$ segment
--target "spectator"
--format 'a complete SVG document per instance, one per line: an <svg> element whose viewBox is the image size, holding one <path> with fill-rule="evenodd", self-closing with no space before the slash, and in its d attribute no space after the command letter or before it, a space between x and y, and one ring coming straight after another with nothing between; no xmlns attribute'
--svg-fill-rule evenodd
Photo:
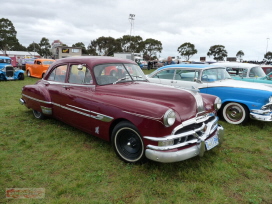
<svg viewBox="0 0 272 204"><path fill-rule="evenodd" d="M172 61L172 57L170 55L167 59L167 60L164 65L168 65L175 64L175 63L176 62Z"/></svg>
<svg viewBox="0 0 272 204"><path fill-rule="evenodd" d="M152 62L150 61L148 61L148 70L152 69Z"/></svg>

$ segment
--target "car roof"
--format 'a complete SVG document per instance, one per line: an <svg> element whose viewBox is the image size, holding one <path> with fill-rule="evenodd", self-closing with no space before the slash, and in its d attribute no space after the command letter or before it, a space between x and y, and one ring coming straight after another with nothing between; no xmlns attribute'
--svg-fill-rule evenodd
<svg viewBox="0 0 272 204"><path fill-rule="evenodd" d="M204 69L209 68L220 67L220 66L216 65L218 66L213 65L203 64L174 64L170 65L164 66L163 67L156 69L159 70L160 70L168 68L195 68ZM222 67L224 66L221 66L221 68Z"/></svg>
<svg viewBox="0 0 272 204"><path fill-rule="evenodd" d="M57 64L62 63L75 63L88 64L92 66L98 65L101 64L118 63L130 63L136 64L136 62L132 61L133 60L119 58L115 57L101 56L79 56L77 57L69 57L56 60L55 64L56 62Z"/></svg>
<svg viewBox="0 0 272 204"><path fill-rule="evenodd" d="M49 59L39 58L34 60L45 61L56 61L53 59Z"/></svg>
<svg viewBox="0 0 272 204"><path fill-rule="evenodd" d="M12 59L10 57L2 56L0 56L1 59Z"/></svg>
<svg viewBox="0 0 272 204"><path fill-rule="evenodd" d="M226 66L224 67L229 66L236 67L247 68L256 67L261 65L247 63L231 62L217 62L219 63L214 63L214 65L217 65Z"/></svg>

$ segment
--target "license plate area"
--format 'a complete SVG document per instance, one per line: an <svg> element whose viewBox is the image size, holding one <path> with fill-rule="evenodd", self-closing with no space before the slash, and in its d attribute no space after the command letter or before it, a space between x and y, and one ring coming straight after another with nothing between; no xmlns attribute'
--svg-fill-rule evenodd
<svg viewBox="0 0 272 204"><path fill-rule="evenodd" d="M207 140L205 141L206 149L209 150L213 148L219 144L219 141L217 133L216 135L215 135Z"/></svg>

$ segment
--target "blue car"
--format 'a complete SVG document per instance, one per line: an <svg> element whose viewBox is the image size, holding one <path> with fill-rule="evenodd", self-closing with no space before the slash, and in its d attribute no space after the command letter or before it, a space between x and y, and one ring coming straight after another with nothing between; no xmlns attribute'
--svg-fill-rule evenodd
<svg viewBox="0 0 272 204"><path fill-rule="evenodd" d="M0 81L13 80L24 80L24 71L20 69L16 68L14 68L11 64L11 59L9 57L1 56L0 57Z"/></svg>
<svg viewBox="0 0 272 204"><path fill-rule="evenodd" d="M219 115L223 117L228 123L235 124L239 124L246 123L249 118L261 121L272 121L272 88L263 84L233 80L224 66L216 65L186 64L175 64L162 67L153 72L147 76L150 82L174 86L175 87L181 87L191 89L199 89L200 92L214 95L220 97L222 101L222 105L219 111Z"/></svg>

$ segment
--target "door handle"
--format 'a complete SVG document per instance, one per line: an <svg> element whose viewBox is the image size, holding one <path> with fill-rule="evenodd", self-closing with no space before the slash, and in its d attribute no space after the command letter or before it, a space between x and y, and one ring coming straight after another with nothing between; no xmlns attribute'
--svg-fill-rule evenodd
<svg viewBox="0 0 272 204"><path fill-rule="evenodd" d="M64 85L63 88L68 89L70 89L70 86L68 86Z"/></svg>

